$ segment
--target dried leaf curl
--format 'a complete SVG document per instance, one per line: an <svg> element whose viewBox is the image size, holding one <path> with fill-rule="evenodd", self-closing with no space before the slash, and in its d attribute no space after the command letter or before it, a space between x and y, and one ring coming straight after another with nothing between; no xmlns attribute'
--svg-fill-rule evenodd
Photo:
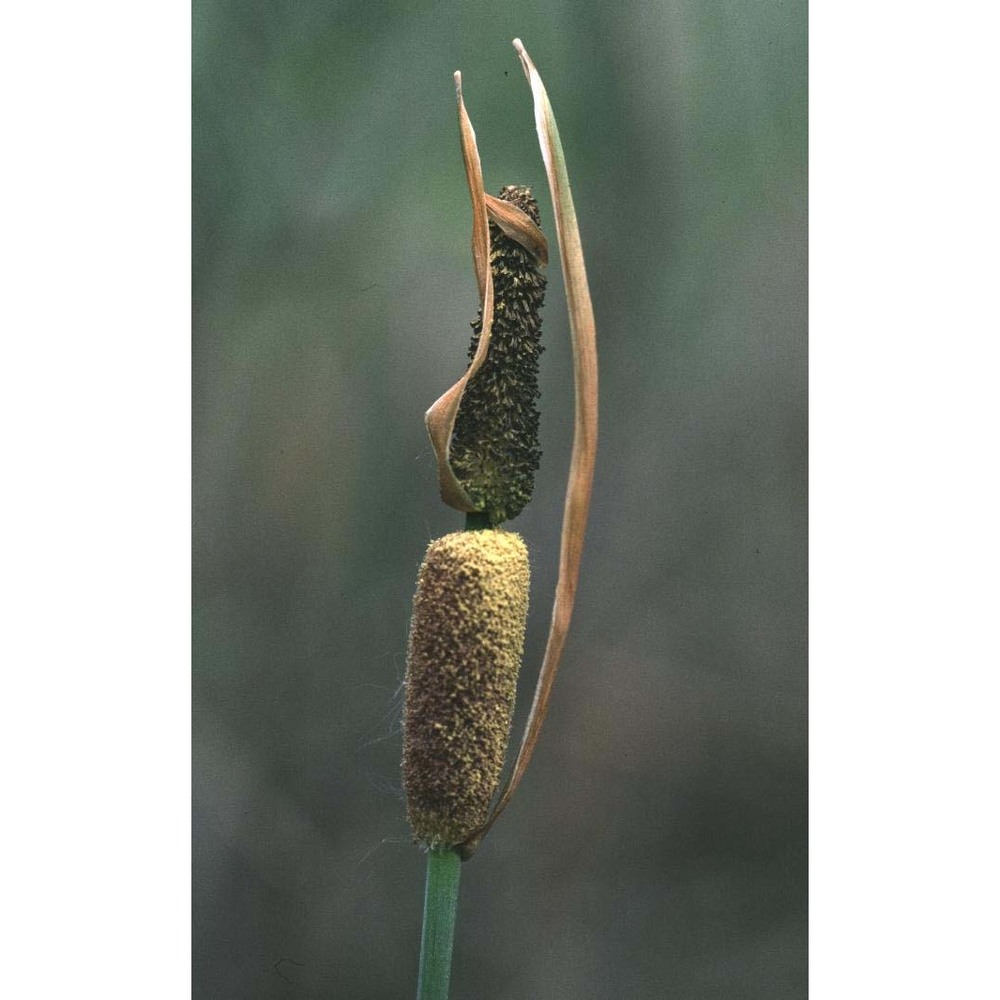
<svg viewBox="0 0 1000 1000"><path fill-rule="evenodd" d="M518 753L509 778L485 825L462 845L463 857L469 857L510 801L524 774L535 748L547 711L573 611L589 509L596 453L598 413L598 372L595 324L580 236L563 150L554 113L540 76L519 38L513 41L532 91L537 132L551 192L567 301L573 354L575 393L574 439L563 516L559 570L549 634L533 700Z"/></svg>
<svg viewBox="0 0 1000 1000"><path fill-rule="evenodd" d="M534 221L517 207L485 193L481 165L476 136L464 102L460 71L454 74L458 109L460 140L473 213L472 254L482 313L482 330L475 355L463 375L425 413L425 423L436 455L440 494L445 503L459 511L472 512L479 509L455 475L450 463L450 446L456 420L466 386L482 365L488 353L494 310L494 292L490 264L489 220L495 222L503 232L534 254L543 266L548 260L547 241Z"/></svg>

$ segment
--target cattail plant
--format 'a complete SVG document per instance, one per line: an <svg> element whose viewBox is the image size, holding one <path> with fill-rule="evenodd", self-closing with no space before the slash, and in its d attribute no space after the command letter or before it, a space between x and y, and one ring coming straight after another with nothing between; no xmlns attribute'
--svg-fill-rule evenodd
<svg viewBox="0 0 1000 1000"><path fill-rule="evenodd" d="M597 366L594 322L575 213L561 143L549 100L537 71L520 41L513 41L532 90L538 134L552 199L572 337L576 399L573 449L564 510L559 573L548 640L521 746L504 788L497 795L509 739L528 608L529 558L522 538L504 527L529 501L539 460L537 381L548 244L539 227L539 209L529 188L508 184L496 197L485 193L476 139L463 99L460 73L455 74L461 145L473 208L473 259L481 303L465 374L432 405L425 418L436 456L442 500L466 516L465 528L431 542L419 571L407 653L403 772L408 817L415 841L427 850L428 866L417 1000L447 998L461 861L469 859L509 801L531 758L545 714L572 612L592 483L597 427Z"/></svg>

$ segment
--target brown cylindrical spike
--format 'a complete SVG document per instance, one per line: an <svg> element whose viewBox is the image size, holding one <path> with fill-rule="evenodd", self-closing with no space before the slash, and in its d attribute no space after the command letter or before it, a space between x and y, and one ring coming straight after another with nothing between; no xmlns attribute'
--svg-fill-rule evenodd
<svg viewBox="0 0 1000 1000"><path fill-rule="evenodd" d="M518 673L522 659L530 574L527 549L518 534L495 530L454 532L431 543L421 566L414 601L407 660L403 769L408 816L415 840L431 848L460 844L486 822L490 803L497 789L510 734Z"/></svg>

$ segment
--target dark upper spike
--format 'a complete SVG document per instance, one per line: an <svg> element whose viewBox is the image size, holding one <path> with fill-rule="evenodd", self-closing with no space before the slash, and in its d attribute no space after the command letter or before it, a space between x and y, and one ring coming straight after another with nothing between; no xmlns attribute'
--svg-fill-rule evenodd
<svg viewBox="0 0 1000 1000"><path fill-rule="evenodd" d="M451 439L449 461L456 478L494 526L517 516L528 502L541 455L538 436L539 414L537 410L539 357L542 351L540 311L547 282L531 254L490 222L491 253L490 258L494 289L494 317L487 358L465 389ZM504 187L498 197L519 207L538 225L540 219L538 206L529 188L513 185ZM469 357L474 357L483 325L481 313L474 325Z"/></svg>

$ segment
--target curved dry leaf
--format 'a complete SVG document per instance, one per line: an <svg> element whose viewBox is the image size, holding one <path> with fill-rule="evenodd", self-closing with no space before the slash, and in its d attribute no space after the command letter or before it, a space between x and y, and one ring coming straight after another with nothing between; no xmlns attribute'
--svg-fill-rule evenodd
<svg viewBox="0 0 1000 1000"><path fill-rule="evenodd" d="M463 857L469 857L509 802L530 762L547 710L573 610L589 506L596 452L598 395L596 331L580 236L563 152L555 117L541 78L519 38L513 41L532 91L537 131L551 192L567 300L574 362L575 398L574 440L563 517L559 572L548 639L532 703L519 751L506 785L483 828L462 846Z"/></svg>
<svg viewBox="0 0 1000 1000"><path fill-rule="evenodd" d="M489 346L493 316L493 284L490 266L490 236L481 165L475 134L463 100L460 71L455 76L461 146L473 213L472 254L482 310L482 330L475 356L462 377L429 408L425 415L425 422L437 460L440 494L445 503L459 511L470 512L478 509L452 471L449 458L450 445L455 422L466 385L485 360Z"/></svg>
<svg viewBox="0 0 1000 1000"><path fill-rule="evenodd" d="M485 201L488 218L499 227L504 234L518 243L534 256L542 268L548 265L548 245L546 237L532 219L516 205L484 192L483 196Z"/></svg>

